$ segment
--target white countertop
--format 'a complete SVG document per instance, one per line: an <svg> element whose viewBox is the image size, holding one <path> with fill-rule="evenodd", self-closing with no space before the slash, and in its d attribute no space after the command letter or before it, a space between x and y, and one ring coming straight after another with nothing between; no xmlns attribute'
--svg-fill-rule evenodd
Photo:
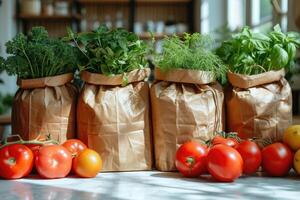
<svg viewBox="0 0 300 200"><path fill-rule="evenodd" d="M253 177L243 177L232 183L219 183L215 182L208 176L204 176L203 178L191 179L184 178L178 173L152 171L150 172L132 172L110 173L101 173L94 179L68 178L52 180L40 179L34 176L25 179L10 181L0 180L0 200L9 200L22 199L27 200L36 199L41 200L45 199L50 200L77 200L116 199L129 200L144 199L148 200L157 199L186 199L190 200L197 199L215 200L220 199L224 200L227 199L262 199L266 200L271 199L300 199L300 178L293 175L283 178L261 177L257 175Z"/></svg>

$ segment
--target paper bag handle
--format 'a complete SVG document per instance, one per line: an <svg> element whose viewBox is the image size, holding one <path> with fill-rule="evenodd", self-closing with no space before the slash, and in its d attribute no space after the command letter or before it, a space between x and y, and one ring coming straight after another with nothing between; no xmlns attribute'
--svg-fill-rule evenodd
<svg viewBox="0 0 300 200"><path fill-rule="evenodd" d="M216 91L211 89L212 88L209 88L203 89L199 87L200 90L204 92L208 91L212 93L213 98L216 110L215 111L215 117L214 122L215 120L213 133L216 133L218 131L219 127L219 125L220 121L219 116L222 111L219 110L219 104Z"/></svg>

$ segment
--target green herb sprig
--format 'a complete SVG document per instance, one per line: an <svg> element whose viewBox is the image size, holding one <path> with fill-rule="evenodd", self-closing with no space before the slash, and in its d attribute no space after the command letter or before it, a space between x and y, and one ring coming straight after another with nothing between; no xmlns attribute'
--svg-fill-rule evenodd
<svg viewBox="0 0 300 200"><path fill-rule="evenodd" d="M2 60L1 69L6 70L9 75L17 75L19 78L24 79L38 78L58 75L76 71L77 59L76 53L77 49L68 44L63 42L62 40L49 38L48 33L43 27L35 27L28 33L28 37L21 33L17 35L10 41L6 43L7 53L11 55L3 62Z"/></svg>
<svg viewBox="0 0 300 200"><path fill-rule="evenodd" d="M272 70L277 70L285 68L287 72L291 71L295 65L294 61L296 53L296 49L300 46L299 34L291 32L284 34L281 30L280 26L276 25L271 33L265 34L259 33L255 33L248 27L243 28L241 32L235 35L231 39L224 41L219 49L217 49L217 53L221 58L229 67L231 71L235 73L251 75L266 72Z"/></svg>
<svg viewBox="0 0 300 200"><path fill-rule="evenodd" d="M124 29L115 29L109 30L106 26L102 25L99 28L91 32L87 32L76 34L70 29L68 29L68 36L64 39L67 41L73 41L75 45L80 51L83 57L82 62L79 66L79 70L87 70L94 73L99 73L111 76L111 75L122 74L131 71L135 69L141 69L147 66L146 56L150 49L148 48L146 43L140 40L136 34L129 32Z"/></svg>
<svg viewBox="0 0 300 200"><path fill-rule="evenodd" d="M213 72L216 78L218 78L223 84L226 80L227 67L223 64L222 60L211 51L212 45L212 40L210 36L206 35L202 35L198 33L191 34L185 33L183 38L179 38L179 37L175 35L171 37L166 37L163 41L163 50L162 55L158 55L155 60L155 64L162 70L179 69L187 69L207 71Z"/></svg>

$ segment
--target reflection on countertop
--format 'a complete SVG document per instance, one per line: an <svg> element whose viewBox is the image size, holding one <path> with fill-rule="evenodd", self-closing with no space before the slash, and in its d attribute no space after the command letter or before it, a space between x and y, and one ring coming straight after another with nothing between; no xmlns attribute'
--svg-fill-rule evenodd
<svg viewBox="0 0 300 200"><path fill-rule="evenodd" d="M76 200L121 199L125 200L144 199L187 199L191 200L196 199L262 199L266 200L271 199L299 199L300 191L300 178L293 175L283 178L260 177L259 175L251 177L242 177L233 183L215 183L208 175L198 179L189 179L181 177L181 175L177 173L150 171L152 172L133 172L111 173L100 173L96 178L90 179L82 179L73 177L51 180L39 179L36 175L25 179L9 181L4 180L0 180L0 200L31 200L35 199L40 200Z"/></svg>

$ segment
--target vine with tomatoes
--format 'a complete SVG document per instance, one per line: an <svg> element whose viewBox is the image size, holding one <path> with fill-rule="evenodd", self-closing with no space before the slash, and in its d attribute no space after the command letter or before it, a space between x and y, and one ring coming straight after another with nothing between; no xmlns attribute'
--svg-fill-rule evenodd
<svg viewBox="0 0 300 200"><path fill-rule="evenodd" d="M268 141L264 141L265 146L261 147L257 145L255 138L252 139L242 140L237 136L237 133L229 133L221 132L216 134L211 140L201 143L194 141L190 141L185 143L180 146L176 153L175 164L179 172L186 177L201 177L199 176L209 173L215 181L226 182L232 182L244 174L248 176L254 174L259 171L262 171L262 175L281 177L288 175L293 167L295 171L300 174L300 125L295 125L290 127L285 131L282 142L271 143Z"/></svg>
<svg viewBox="0 0 300 200"><path fill-rule="evenodd" d="M95 151L88 148L84 143L77 139L69 139L60 145L57 141L52 140L48 137L44 138L39 137L33 140L25 141L18 135L9 136L10 139L17 138L17 140L11 141L5 139L0 149L0 177L6 179L17 179L25 177L33 173L37 173L40 177L48 179L63 178L71 174L73 174L85 178L91 178L96 176L102 167L102 161L100 155Z"/></svg>

